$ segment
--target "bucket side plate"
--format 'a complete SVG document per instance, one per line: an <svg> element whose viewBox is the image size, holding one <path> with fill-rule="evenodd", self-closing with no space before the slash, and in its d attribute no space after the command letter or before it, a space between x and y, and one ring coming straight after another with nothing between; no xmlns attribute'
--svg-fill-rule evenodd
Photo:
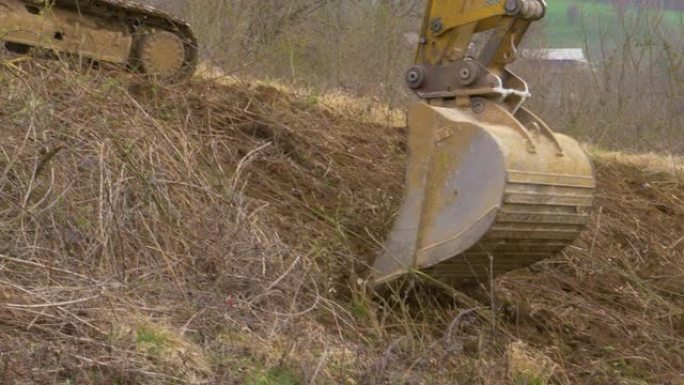
<svg viewBox="0 0 684 385"><path fill-rule="evenodd" d="M422 269L442 262L469 249L486 233L494 221L503 195L505 183L505 156L495 138L482 128L480 123L462 111L455 109L441 109L420 102L409 111L408 157L404 199L392 231L389 235L383 250L374 262L372 279L375 284L386 282L414 268Z"/></svg>

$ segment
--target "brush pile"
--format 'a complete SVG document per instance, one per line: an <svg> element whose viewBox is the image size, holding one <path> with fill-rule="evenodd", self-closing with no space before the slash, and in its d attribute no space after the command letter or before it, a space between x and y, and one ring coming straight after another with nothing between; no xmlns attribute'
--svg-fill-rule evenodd
<svg viewBox="0 0 684 385"><path fill-rule="evenodd" d="M0 384L177 384L436 383L681 384L684 367L684 187L675 172L645 172L622 156L596 154L600 186L593 224L580 241L557 258L498 279L488 302L447 295L418 284L385 299L374 298L357 285L358 277L388 230L401 198L404 156L404 129L372 119L376 110L263 84L198 80L179 86L158 86L134 79L73 72L58 65L26 63L20 67L8 65L1 71L0 122L3 132L0 161Z"/></svg>

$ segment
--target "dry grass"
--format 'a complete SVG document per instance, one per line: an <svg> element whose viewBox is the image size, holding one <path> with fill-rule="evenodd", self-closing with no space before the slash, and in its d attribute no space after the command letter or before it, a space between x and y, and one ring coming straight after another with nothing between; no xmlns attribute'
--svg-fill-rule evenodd
<svg viewBox="0 0 684 385"><path fill-rule="evenodd" d="M5 67L0 73L3 92L0 114L4 135L0 155L0 383L239 384L433 384L652 384L679 384L684 377L684 187L673 173L651 171L617 156L596 155L600 191L592 227L577 244L558 257L499 279L495 287L498 306L416 285L386 300L373 298L357 286L357 276L389 226L399 200L403 170L403 131L379 115L366 115L348 99L289 92L262 84L200 80L177 86L150 85L138 79L72 72L61 66L34 63Z"/></svg>
<svg viewBox="0 0 684 385"><path fill-rule="evenodd" d="M611 151L606 151L599 148L591 148L593 158L610 163L619 163L631 166L638 169L651 173L667 173L677 178L681 181L684 176L684 157L676 155L666 155L654 153L631 153Z"/></svg>

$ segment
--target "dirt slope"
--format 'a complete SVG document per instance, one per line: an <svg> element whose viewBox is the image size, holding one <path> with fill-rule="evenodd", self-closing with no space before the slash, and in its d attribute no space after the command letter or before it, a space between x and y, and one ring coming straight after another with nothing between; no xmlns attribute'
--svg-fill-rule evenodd
<svg viewBox="0 0 684 385"><path fill-rule="evenodd" d="M387 230L400 199L403 168L403 130L372 118L377 111L333 98L251 83L227 85L212 81L197 81L179 86L153 86L134 79L75 73L63 69L33 64L1 71L0 120L4 135L0 151L0 384L165 384L169 383L266 384L502 384L683 384L684 377L684 187L676 173L662 167L646 167L644 160L615 154L594 154L600 186L592 225L579 242L554 259L498 279L492 299L480 302L417 285L385 301L369 296L357 283L357 275Z"/></svg>

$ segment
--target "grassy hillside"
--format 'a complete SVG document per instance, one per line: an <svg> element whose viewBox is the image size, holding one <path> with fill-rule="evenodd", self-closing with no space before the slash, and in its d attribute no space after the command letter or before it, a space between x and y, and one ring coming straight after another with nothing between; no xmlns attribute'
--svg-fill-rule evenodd
<svg viewBox="0 0 684 385"><path fill-rule="evenodd" d="M76 74L59 66L26 63L21 67L6 65L0 72L3 140L0 146L0 239L0 383L5 384L529 384L682 384L684 375L684 185L673 159L594 152L599 183L593 222L580 241L555 258L498 279L491 301L481 302L459 293L443 292L417 284L392 297L374 297L359 284L365 261L388 229L400 198L404 160L403 127L391 125L366 103L338 95L315 95L249 82L194 81L177 87L148 84L137 79L104 77L97 73Z"/></svg>
<svg viewBox="0 0 684 385"><path fill-rule="evenodd" d="M589 0L548 0L548 8L547 19L544 23L544 29L550 47L566 47L570 48L577 47L585 47L585 36L591 47L599 46L599 40L602 36L620 33L622 29L616 7L608 2ZM660 10L644 8L638 9L634 6L627 6L627 13L636 18L636 12L643 12L638 18L645 18L647 13L652 18L662 18L663 25L680 28L683 24L683 12L672 10Z"/></svg>

